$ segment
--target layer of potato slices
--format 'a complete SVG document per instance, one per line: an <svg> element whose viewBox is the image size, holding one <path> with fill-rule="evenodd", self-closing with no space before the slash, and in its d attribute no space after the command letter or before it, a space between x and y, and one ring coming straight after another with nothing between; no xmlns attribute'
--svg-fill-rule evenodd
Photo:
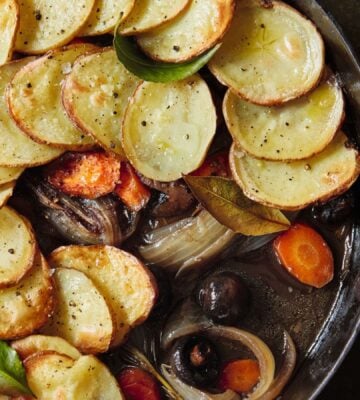
<svg viewBox="0 0 360 400"><path fill-rule="evenodd" d="M112 31L115 27L120 17L125 18L132 10L135 4L135 0L95 0L95 4L92 11L83 28L80 33L81 36L88 36L99 35L107 33Z"/></svg>
<svg viewBox="0 0 360 400"><path fill-rule="evenodd" d="M234 13L235 4L235 0L190 0L190 3L186 9L170 22L147 33L142 34L137 37L137 42L141 49L150 57L156 60L160 61L177 63L189 60L204 52L219 42L222 38L230 24Z"/></svg>
<svg viewBox="0 0 360 400"><path fill-rule="evenodd" d="M0 289L0 339L10 340L29 335L36 330L42 327L46 322L54 309L53 286L50 269L45 259L40 252L36 252L35 258L33 266L18 284L9 288Z"/></svg>
<svg viewBox="0 0 360 400"><path fill-rule="evenodd" d="M17 179L21 174L24 170L24 168L18 167L1 167L0 165L0 185L10 182Z"/></svg>
<svg viewBox="0 0 360 400"><path fill-rule="evenodd" d="M77 150L86 149L94 145L92 138L86 135L74 126L67 116L62 104L61 93L61 83L70 72L75 59L86 52L93 51L96 47L89 44L75 44L67 47L51 51L42 57L26 65L16 73L7 90L7 97L8 105L11 115L19 127L35 141L64 149Z"/></svg>
<svg viewBox="0 0 360 400"><path fill-rule="evenodd" d="M4 184L0 186L0 208L2 207L7 203L8 199L12 196L16 181L12 181Z"/></svg>
<svg viewBox="0 0 360 400"><path fill-rule="evenodd" d="M5 89L15 74L17 72L31 61L33 61L34 57L29 57L0 66L0 155L0 166L18 167L35 166L47 163L60 155L62 151L45 145L36 143L32 140L19 129L8 112L5 97ZM23 88L23 92L18 93L22 96L28 88Z"/></svg>
<svg viewBox="0 0 360 400"><path fill-rule="evenodd" d="M13 47L16 35L19 17L19 12L18 5L16 0L3 0L0 4L0 65L6 64L5 63L12 58Z"/></svg>
<svg viewBox="0 0 360 400"><path fill-rule="evenodd" d="M116 54L113 48L106 48L94 53L80 57L75 63L71 72L66 78L64 83L62 97L63 104L70 119L82 130L93 137L102 147L124 158L124 154L121 144L121 128L123 118L129 99L133 94L140 81L137 77L128 72L122 64L118 62Z"/></svg>
<svg viewBox="0 0 360 400"><path fill-rule="evenodd" d="M55 0L19 0L20 17L20 21L15 44L16 50L22 53L31 54L41 54L70 42L82 28L90 14L96 0L59 1Z"/></svg>
<svg viewBox="0 0 360 400"><path fill-rule="evenodd" d="M25 218L9 207L6 206L0 209L0 257L1 261L0 266L0 288L10 287L18 283L32 267L36 250L36 243L34 233L30 224Z"/></svg>
<svg viewBox="0 0 360 400"><path fill-rule="evenodd" d="M25 338L14 341L11 343L11 347L16 350L17 353L22 360L24 360L32 355L36 353L42 352L46 352L51 351L59 353L69 357L75 360L80 358L81 354L75 347L62 338L54 336L50 336L35 334L37 335L30 335Z"/></svg>
<svg viewBox="0 0 360 400"><path fill-rule="evenodd" d="M322 39L315 26L297 11L281 1L241 0L237 2L235 17L228 32L224 38L222 46L209 63L209 67L218 79L241 97L256 104L269 105L280 104L303 95L316 86L320 79L324 65L324 45Z"/></svg>
<svg viewBox="0 0 360 400"><path fill-rule="evenodd" d="M166 182L176 180L198 168L202 163L216 131L216 112L209 89L204 80L196 75L181 81L160 84L145 82L140 85L130 101L124 118L122 144L127 157L136 170L148 178Z"/></svg>
<svg viewBox="0 0 360 400"><path fill-rule="evenodd" d="M327 200L346 191L354 182L359 175L358 152L350 146L347 137L340 131L331 143L320 153L308 159L290 162L266 161L257 159L247 155L233 145L230 157L231 170L235 179L248 197L262 204L286 210L295 210L302 209L315 202Z"/></svg>
<svg viewBox="0 0 360 400"><path fill-rule="evenodd" d="M42 329L42 334L58 336L63 338L73 345L83 353L99 353L107 351L113 336L114 330L112 315L110 310L104 298L94 284L84 273L73 269L57 268L54 273L56 305L54 313L47 323Z"/></svg>
<svg viewBox="0 0 360 400"><path fill-rule="evenodd" d="M104 364L92 356L84 356L75 361L68 356L52 352L44 352L42 353L37 353L25 360L24 364L29 387L38 399L55 400L63 399L70 400L76 399L97 400L122 400L123 398L119 387L115 379Z"/></svg>
<svg viewBox="0 0 360 400"><path fill-rule="evenodd" d="M91 279L104 297L112 312L114 320L114 336L110 346L116 346L122 343L125 339L131 328L145 321L151 311L157 296L157 290L156 283L150 272L147 269L137 258L125 252L114 247L106 246L66 246L56 250L51 254L49 259L50 265L54 268L70 268L81 271Z"/></svg>
<svg viewBox="0 0 360 400"><path fill-rule="evenodd" d="M253 104L241 99L229 90L224 98L223 110L227 126L234 140L243 150L257 158L272 160L294 160L307 158L322 151L330 142L338 130L344 116L344 101L342 91L333 75L331 76L312 92L295 100L286 103L280 106L262 106Z"/></svg>
<svg viewBox="0 0 360 400"><path fill-rule="evenodd" d="M136 2L128 17L119 25L119 30L122 35L134 35L151 30L170 21L180 14L190 2L192 0L176 0L165 2L161 2L157 0L144 0Z"/></svg>

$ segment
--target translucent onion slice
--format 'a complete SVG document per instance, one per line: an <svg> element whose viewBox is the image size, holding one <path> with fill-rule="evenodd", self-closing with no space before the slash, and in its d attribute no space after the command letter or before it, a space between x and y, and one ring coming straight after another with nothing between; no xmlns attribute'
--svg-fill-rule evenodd
<svg viewBox="0 0 360 400"><path fill-rule="evenodd" d="M236 235L235 233L222 225L206 211L202 210L197 216L193 217L189 223L177 230L171 232L172 226L168 227L171 233L165 236L165 232L161 231L164 237L158 241L151 244L139 247L139 252L142 258L148 263L157 265L179 273L182 273L190 267L199 267L217 255L229 245Z"/></svg>
<svg viewBox="0 0 360 400"><path fill-rule="evenodd" d="M314 24L290 6L280 1L246 0L239 0L237 4L235 16L229 31L224 38L222 46L212 59L209 65L211 70L222 83L228 86L241 97L257 104L270 105L280 104L287 101L301 96L316 86L320 79L324 65L324 43Z"/></svg>

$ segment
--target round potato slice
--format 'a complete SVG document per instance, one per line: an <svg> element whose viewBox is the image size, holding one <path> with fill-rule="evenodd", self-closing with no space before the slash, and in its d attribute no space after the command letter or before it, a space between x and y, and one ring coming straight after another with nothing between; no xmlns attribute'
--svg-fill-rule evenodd
<svg viewBox="0 0 360 400"><path fill-rule="evenodd" d="M16 167L35 166L47 163L60 155L62 151L43 145L37 143L32 140L19 129L8 112L5 97L5 89L17 71L35 59L30 57L9 63L0 67L0 129L1 133L0 138L0 166Z"/></svg>
<svg viewBox="0 0 360 400"><path fill-rule="evenodd" d="M32 267L36 250L36 243L34 233L29 222L22 216L9 207L6 206L0 209L0 288L8 287L17 284Z"/></svg>
<svg viewBox="0 0 360 400"><path fill-rule="evenodd" d="M261 0L239 0L237 4L235 16L229 30L224 38L222 46L209 63L210 69L220 82L228 86L241 97L256 104L269 105L279 104L301 96L311 90L320 80L324 65L324 45L321 37L314 25L294 9L282 2L278 1L265 2Z"/></svg>
<svg viewBox="0 0 360 400"><path fill-rule="evenodd" d="M15 44L16 50L28 54L41 54L47 51L61 46L71 41L83 27L93 8L95 0L60 1L54 0L19 0L20 14L20 21Z"/></svg>
<svg viewBox="0 0 360 400"><path fill-rule="evenodd" d="M46 261L39 251L37 252L33 266L24 278L16 285L9 288L0 289L0 339L9 340L27 336L44 325L53 311L54 306L53 293L53 284L49 267ZM13 246L17 245L13 242Z"/></svg>
<svg viewBox="0 0 360 400"><path fill-rule="evenodd" d="M12 182L7 183L0 186L0 208L4 206L10 197L12 196L16 181L12 181Z"/></svg>
<svg viewBox="0 0 360 400"><path fill-rule="evenodd" d="M338 130L344 115L344 101L342 91L334 77L333 75L309 94L280 106L267 107L253 104L241 99L229 90L224 99L223 109L227 126L235 142L245 151L255 157L271 160L294 160L307 158L322 151L331 141Z"/></svg>
<svg viewBox="0 0 360 400"><path fill-rule="evenodd" d="M80 35L85 36L98 35L108 33L114 29L120 17L126 18L131 11L135 3L135 0L96 0L94 7L90 16L87 20L85 25L80 34Z"/></svg>
<svg viewBox="0 0 360 400"><path fill-rule="evenodd" d="M11 59L13 49L13 45L15 40L18 23L19 15L19 11L18 6L16 0L2 0L0 3L0 65L4 64Z"/></svg>
<svg viewBox="0 0 360 400"><path fill-rule="evenodd" d="M141 323L147 318L156 300L157 294L156 284L151 274L143 264L135 257L123 251L111 246L64 246L54 251L50 256L49 261L53 268L71 268L81 271L91 279L100 291L111 308L114 316L115 334L111 345L116 346L122 343L132 327Z"/></svg>
<svg viewBox="0 0 360 400"><path fill-rule="evenodd" d="M32 335L22 339L20 339L11 343L11 347L15 349L21 359L23 360L36 353L47 351L53 351L69 357L75 360L79 358L81 354L75 347L71 345L65 340L59 337L42 335Z"/></svg>
<svg viewBox="0 0 360 400"><path fill-rule="evenodd" d="M24 168L16 167L1 167L0 165L0 185L10 182L17 179L21 174L24 170Z"/></svg>
<svg viewBox="0 0 360 400"><path fill-rule="evenodd" d="M220 41L228 28L232 19L234 12L235 4L234 0L191 0L189 6L173 20L161 27L154 29L147 33L142 34L137 39L137 43L148 56L156 60L175 63L184 62L193 58L209 49Z"/></svg>
<svg viewBox="0 0 360 400"><path fill-rule="evenodd" d="M73 345L83 353L98 353L107 351L109 347L113 334L113 325L112 316L103 296L99 292L92 282L86 275L79 271L72 269L57 268L54 274L54 278L56 286L56 296L57 304L53 315L46 325L42 330L42 334L58 336L63 338Z"/></svg>
<svg viewBox="0 0 360 400"><path fill-rule="evenodd" d="M122 143L126 156L138 171L148 178L166 182L176 180L193 171L203 162L216 130L216 112L208 86L199 76L195 75L185 80L163 84L147 82L141 83L130 101L124 118Z"/></svg>
<svg viewBox="0 0 360 400"><path fill-rule="evenodd" d="M359 175L359 159L358 152L349 146L347 137L340 132L324 151L308 159L290 162L263 161L246 155L234 146L231 151L230 163L233 176L248 197L262 204L286 210L299 210L315 202L327 200L346 191L353 183Z"/></svg>
<svg viewBox="0 0 360 400"><path fill-rule="evenodd" d="M79 57L74 65L71 73L67 76L63 87L62 100L69 117L79 128L94 138L105 149L124 157L121 141L122 122L129 99L133 94L140 80L130 73L126 69L118 60L114 48L106 48L95 53Z"/></svg>
<svg viewBox="0 0 360 400"><path fill-rule="evenodd" d="M136 2L128 17L120 24L119 28L121 35L132 35L151 30L169 21L170 21L182 12L191 0L174 0L169 2L156 0L145 0Z"/></svg>
<svg viewBox="0 0 360 400"><path fill-rule="evenodd" d="M16 73L7 89L7 97L10 113L19 127L35 141L65 149L76 150L88 149L94 144L93 140L75 127L68 118L62 104L61 97L61 82L71 71L72 65L77 57L89 51L93 51L97 47L87 44L79 44L52 51L40 58L28 64Z"/></svg>

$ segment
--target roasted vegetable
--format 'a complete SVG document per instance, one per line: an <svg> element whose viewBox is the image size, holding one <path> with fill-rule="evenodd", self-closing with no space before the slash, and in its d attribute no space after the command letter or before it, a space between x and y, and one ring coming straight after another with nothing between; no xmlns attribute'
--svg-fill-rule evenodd
<svg viewBox="0 0 360 400"><path fill-rule="evenodd" d="M2 45L0 49L0 66L4 64L11 59L12 54L13 50L13 46L16 35L19 18L19 9L16 0L6 0L2 2L2 12L0 18L0 36L2 39Z"/></svg>
<svg viewBox="0 0 360 400"><path fill-rule="evenodd" d="M122 371L117 378L122 391L127 399L136 400L161 400L160 388L158 384L151 374L139 368L127 368Z"/></svg>
<svg viewBox="0 0 360 400"><path fill-rule="evenodd" d="M238 393L246 393L251 391L255 387L258 382L260 378L260 371L259 364L257 361L250 359L243 359L239 360L235 360L228 363L224 366L221 372L219 380L219 387L224 391L229 389L234 391Z"/></svg>

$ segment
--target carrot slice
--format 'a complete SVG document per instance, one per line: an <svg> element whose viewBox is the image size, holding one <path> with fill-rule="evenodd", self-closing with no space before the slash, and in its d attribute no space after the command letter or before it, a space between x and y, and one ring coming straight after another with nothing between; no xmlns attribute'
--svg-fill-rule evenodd
<svg viewBox="0 0 360 400"><path fill-rule="evenodd" d="M50 184L67 194L92 199L111 193L114 189L119 180L120 172L120 162L114 155L99 151L90 151L92 152L74 153L68 153L59 160L55 161L46 171L47 177Z"/></svg>
<svg viewBox="0 0 360 400"><path fill-rule="evenodd" d="M118 377L118 381L121 389L125 396L126 400L161 400L161 396L159 386L155 380L150 374L139 368L128 368L123 370Z"/></svg>
<svg viewBox="0 0 360 400"><path fill-rule="evenodd" d="M334 271L334 262L332 253L329 247L321 235L312 228L303 224L297 223L287 231L277 237L274 242L274 249L281 263L287 270L287 271L301 282L314 287L319 288L323 287L333 279Z"/></svg>
<svg viewBox="0 0 360 400"><path fill-rule="evenodd" d="M204 162L198 169L191 173L192 176L211 176L230 177L231 175L229 164L229 155L228 151L222 151L212 155L207 158Z"/></svg>
<svg viewBox="0 0 360 400"><path fill-rule="evenodd" d="M232 361L225 365L220 375L219 384L219 388L225 391L229 389L234 391L238 393L246 393L250 391L258 382L260 378L260 369L259 364L257 361L250 359L244 359Z"/></svg>
<svg viewBox="0 0 360 400"><path fill-rule="evenodd" d="M150 191L141 181L135 171L133 167L128 163L122 163L121 166L120 179L120 183L116 187L114 191L127 207L128 207L133 211L140 211L147 204L149 200L151 195Z"/></svg>

